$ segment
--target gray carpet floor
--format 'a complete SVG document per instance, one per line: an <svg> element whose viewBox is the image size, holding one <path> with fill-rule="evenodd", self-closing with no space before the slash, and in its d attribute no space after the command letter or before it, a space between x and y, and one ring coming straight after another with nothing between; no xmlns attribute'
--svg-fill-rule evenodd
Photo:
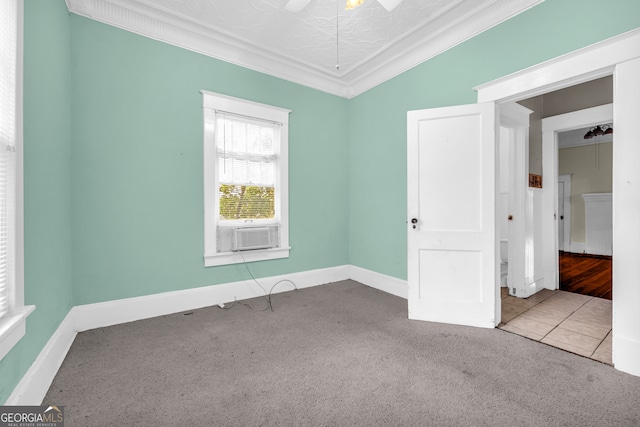
<svg viewBox="0 0 640 427"><path fill-rule="evenodd" d="M490 330L407 320L406 301L350 280L271 296L274 311L254 311L239 303L225 311L217 306L79 333L42 404L65 405L66 426L352 426L640 426L640 378L619 372L608 366L501 330ZM246 301L257 309L267 307L264 298Z"/></svg>

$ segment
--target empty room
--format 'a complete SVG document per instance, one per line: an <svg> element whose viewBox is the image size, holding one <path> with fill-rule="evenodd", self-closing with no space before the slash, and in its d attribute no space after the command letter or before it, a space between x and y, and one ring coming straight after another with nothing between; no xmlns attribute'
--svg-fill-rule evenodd
<svg viewBox="0 0 640 427"><path fill-rule="evenodd" d="M2 105L0 173L0 413L21 405L60 413L67 425L640 425L640 222L640 147L637 124L640 108L640 3L636 0L235 0L1 0ZM608 193L609 298L579 295L560 286L559 252L584 257L589 237L563 230L560 215L583 202L582 193ZM584 129L607 129L607 160L607 188L580 186L579 168L600 158L574 156L575 169L563 167L558 136ZM606 97L590 96L587 88L606 82ZM537 312L563 315L552 322ZM563 186L573 176L573 194Z"/></svg>

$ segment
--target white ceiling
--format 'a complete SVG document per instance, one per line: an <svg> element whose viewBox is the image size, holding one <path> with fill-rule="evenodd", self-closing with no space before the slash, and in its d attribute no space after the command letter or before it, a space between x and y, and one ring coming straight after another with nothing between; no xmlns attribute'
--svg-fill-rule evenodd
<svg viewBox="0 0 640 427"><path fill-rule="evenodd" d="M300 13L289 13L284 7L288 0L65 0L71 12L143 35L249 68L344 97L351 98L467 39L539 3L544 0L406 0L391 12L387 12L376 0L366 0L362 6L349 11L344 10L345 0L314 0ZM338 39L336 39L336 14L338 14Z"/></svg>

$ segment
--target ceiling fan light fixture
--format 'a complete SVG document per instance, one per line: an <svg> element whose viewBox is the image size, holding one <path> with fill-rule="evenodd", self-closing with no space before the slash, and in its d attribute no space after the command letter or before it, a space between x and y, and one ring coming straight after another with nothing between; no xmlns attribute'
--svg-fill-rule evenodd
<svg viewBox="0 0 640 427"><path fill-rule="evenodd" d="M592 128L584 135L584 139L590 139L594 137L595 136L594 131L594 129Z"/></svg>
<svg viewBox="0 0 640 427"><path fill-rule="evenodd" d="M355 8L363 4L364 0L346 0L346 3L345 10L350 10Z"/></svg>
<svg viewBox="0 0 640 427"><path fill-rule="evenodd" d="M396 8L402 1L403 0L378 0L379 3L389 12Z"/></svg>
<svg viewBox="0 0 640 427"><path fill-rule="evenodd" d="M613 128L609 125L604 124L606 125L600 125L590 128L588 132L584 135L584 139L590 139L599 136L612 134L613 132Z"/></svg>
<svg viewBox="0 0 640 427"><path fill-rule="evenodd" d="M309 4L310 0L289 0L285 7L286 10L293 13L297 13L301 11Z"/></svg>

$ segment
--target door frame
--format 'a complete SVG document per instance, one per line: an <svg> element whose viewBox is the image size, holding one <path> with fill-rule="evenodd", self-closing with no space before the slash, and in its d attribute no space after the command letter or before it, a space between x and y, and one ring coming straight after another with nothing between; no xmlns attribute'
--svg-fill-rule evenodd
<svg viewBox="0 0 640 427"><path fill-rule="evenodd" d="M638 283L640 276L640 264L633 258L640 250L640 225L637 221L636 212L640 205L640 190L637 186L640 181L640 171L635 162L640 156L640 144L636 144L637 118L640 113L640 63L640 28L639 28L476 87L479 102L495 102L500 103L525 99L610 75L614 75L614 120L616 124L616 143L614 147L613 251L615 255L613 265L613 362L616 369L640 376L640 325L640 314L637 309L640 304L640 287ZM553 230L554 216L545 215L543 219L547 230ZM555 191L545 191L548 203Z"/></svg>
<svg viewBox="0 0 640 427"><path fill-rule="evenodd" d="M544 191L543 215L545 219L554 218L554 220L547 221L544 226L544 253L545 277L553 278L549 283L552 289L559 289L559 283L558 222L556 218L558 210L558 184L559 180L558 169L558 133L610 122L614 120L614 104L608 104L602 106L594 107L542 119L543 142L542 147L543 156L542 163L543 171L549 171L543 178L547 187Z"/></svg>
<svg viewBox="0 0 640 427"><path fill-rule="evenodd" d="M563 232L563 246L562 250L566 252L571 252L571 174L562 174L558 176L558 184L563 183L563 189L564 193L563 202L564 227Z"/></svg>
<svg viewBox="0 0 640 427"><path fill-rule="evenodd" d="M506 128L509 133L509 167L508 214L511 219L508 222L508 292L510 296L525 297L528 289L526 272L527 258L526 242L528 237L527 228L527 198L529 151L529 126L530 116L533 111L514 102L500 104L498 114L501 128ZM500 240L499 233L496 239ZM501 287L499 282L496 287Z"/></svg>

